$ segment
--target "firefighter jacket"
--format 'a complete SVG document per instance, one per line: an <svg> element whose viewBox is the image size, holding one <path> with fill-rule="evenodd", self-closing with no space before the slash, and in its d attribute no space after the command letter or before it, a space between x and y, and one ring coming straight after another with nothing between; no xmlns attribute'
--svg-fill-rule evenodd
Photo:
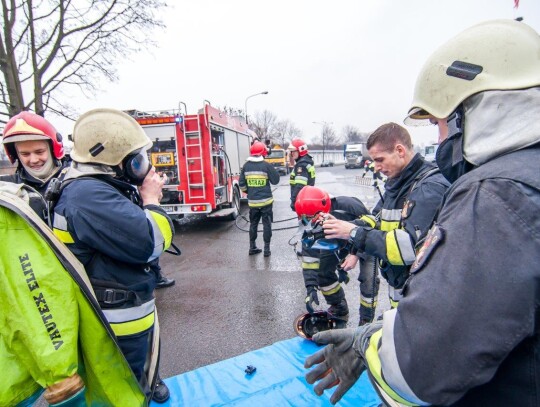
<svg viewBox="0 0 540 407"><path fill-rule="evenodd" d="M276 185L280 181L280 176L272 165L266 162L262 156L249 156L242 169L239 180L240 191L247 192L248 202L249 207L257 208L267 206L273 203L273 197L270 183Z"/></svg>
<svg viewBox="0 0 540 407"><path fill-rule="evenodd" d="M290 175L291 199L291 207L294 211L294 206L296 201L296 197L302 188L307 185L314 186L315 184L315 168L313 160L311 156L308 153L307 155L300 157L296 162L293 170Z"/></svg>
<svg viewBox="0 0 540 407"><path fill-rule="evenodd" d="M417 153L398 177L387 181L383 200L375 207L374 211L380 212L380 224L375 227L359 227L351 241L359 251L379 258L381 271L383 276L393 288L401 288L408 276L408 271L415 258L415 246L422 234L426 233L433 221L446 191L449 186L448 182L433 164L427 162Z"/></svg>
<svg viewBox="0 0 540 407"><path fill-rule="evenodd" d="M51 180L56 177L59 177L60 172L68 165L64 162L63 162L50 177L45 181L35 178L28 174L22 165L19 166L14 174L0 176L0 181L8 182L18 184L23 184L29 186L38 192L39 196L35 193L29 192L30 198L29 204L42 220L49 223L47 205L43 197ZM55 163L60 163L60 161L55 161Z"/></svg>
<svg viewBox="0 0 540 407"><path fill-rule="evenodd" d="M403 290L403 297L398 308L385 313L383 328L371 337L365 356L372 379L382 396L406 403L463 406L535 406L539 404L540 374L540 247L540 149L539 145L495 158L460 177L451 187L435 223L429 232L411 269L411 276Z"/></svg>
<svg viewBox="0 0 540 407"><path fill-rule="evenodd" d="M14 174L8 175L0 176L0 181L2 181L28 185L36 190L43 196L51 179L55 178L66 165L64 162L62 165L58 166L55 172L45 181L36 178L27 173L27 172L21 164L19 166ZM61 162L55 159L55 163L59 163Z"/></svg>
<svg viewBox="0 0 540 407"><path fill-rule="evenodd" d="M174 231L171 220L159 206L149 205L142 207L137 203L138 193L135 187L107 175L84 176L72 179L69 171L66 177L70 182L63 189L54 210L54 232L76 256L85 267L99 302L114 332L119 336L132 335L150 328L154 322L154 302L153 291L155 287L156 279L148 264L170 246Z"/></svg>

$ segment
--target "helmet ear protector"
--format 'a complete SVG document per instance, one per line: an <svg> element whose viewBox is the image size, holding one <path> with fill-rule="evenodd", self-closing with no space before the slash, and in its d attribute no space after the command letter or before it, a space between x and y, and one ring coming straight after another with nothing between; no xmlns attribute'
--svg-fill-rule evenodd
<svg viewBox="0 0 540 407"><path fill-rule="evenodd" d="M133 185L141 186L152 167L149 161L148 156L145 151L140 151L138 152L127 156L122 162L122 177L128 182Z"/></svg>

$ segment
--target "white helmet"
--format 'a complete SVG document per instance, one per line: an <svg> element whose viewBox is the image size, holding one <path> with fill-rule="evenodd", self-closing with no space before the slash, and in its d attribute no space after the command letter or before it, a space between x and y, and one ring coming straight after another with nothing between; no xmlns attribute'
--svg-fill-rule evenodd
<svg viewBox="0 0 540 407"><path fill-rule="evenodd" d="M448 117L465 99L477 93L489 90L511 90L531 88L540 85L540 37L537 32L524 23L513 20L493 20L476 25L464 31L437 49L424 65L417 79L412 105L405 120L405 124L424 124L417 121L425 121L432 116L441 119Z"/></svg>
<svg viewBox="0 0 540 407"><path fill-rule="evenodd" d="M141 150L146 150L152 146L152 142L147 136L139 124L131 117L122 111L105 108L100 108L89 111L80 116L75 124L72 137L73 141L73 148L70 154L73 160L80 163L91 163L118 166L126 156Z"/></svg>

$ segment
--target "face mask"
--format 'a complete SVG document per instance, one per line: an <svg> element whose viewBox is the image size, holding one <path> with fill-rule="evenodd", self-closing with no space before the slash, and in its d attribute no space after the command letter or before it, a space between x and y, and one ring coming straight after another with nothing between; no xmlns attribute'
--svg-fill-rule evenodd
<svg viewBox="0 0 540 407"><path fill-rule="evenodd" d="M442 174L451 184L467 171L468 167L468 163L464 160L462 147L463 145L463 113L461 107L449 116L447 120L449 135L447 139L440 144L436 153L436 162Z"/></svg>
<svg viewBox="0 0 540 407"><path fill-rule="evenodd" d="M123 179L130 183L130 184L140 186L144 181L151 168L147 155L145 151L136 154L127 156L123 162Z"/></svg>

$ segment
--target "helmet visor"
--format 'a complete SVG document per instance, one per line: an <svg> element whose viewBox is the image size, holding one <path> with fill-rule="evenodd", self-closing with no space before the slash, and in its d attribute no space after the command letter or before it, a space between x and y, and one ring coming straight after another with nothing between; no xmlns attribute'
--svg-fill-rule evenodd
<svg viewBox="0 0 540 407"><path fill-rule="evenodd" d="M425 126L435 124L429 119L433 119L433 115L432 115L425 110L419 107L415 107L410 110L407 116L404 120L404 124L410 126Z"/></svg>

